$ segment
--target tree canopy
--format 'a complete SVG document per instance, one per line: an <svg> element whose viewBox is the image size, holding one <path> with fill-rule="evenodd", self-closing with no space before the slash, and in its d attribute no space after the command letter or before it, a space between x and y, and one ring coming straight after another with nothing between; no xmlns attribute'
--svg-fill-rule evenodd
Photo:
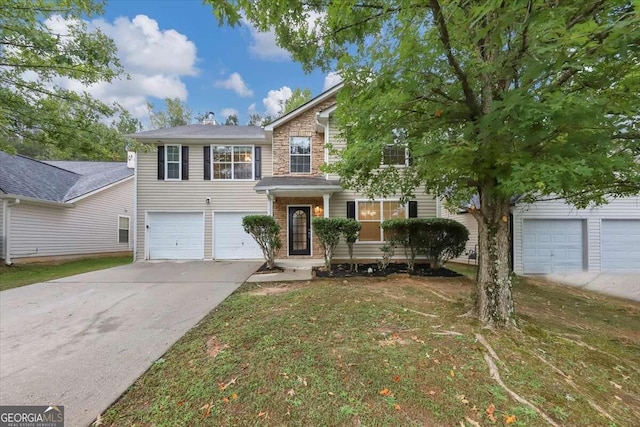
<svg viewBox="0 0 640 427"><path fill-rule="evenodd" d="M148 102L147 107L149 114L151 127L154 129L159 129L187 125L192 123L194 119L194 113L189 107L178 98L165 98L165 109L163 110L157 111L152 103Z"/></svg>
<svg viewBox="0 0 640 427"><path fill-rule="evenodd" d="M125 155L114 151L114 147L123 147L127 142L115 126L108 126L108 119L125 111L116 104L108 105L91 97L88 93L65 89L65 83L72 82L88 87L95 84L111 81L121 75L122 71L113 41L98 30L88 30L85 19L102 13L104 3L100 1L64 0L1 0L0 5L0 147L15 152L16 147L31 147L36 154L46 155L52 153L65 158L76 157L102 159Z"/></svg>
<svg viewBox="0 0 640 427"><path fill-rule="evenodd" d="M230 125L237 126L238 124L238 119L237 114L230 114L226 119L224 124L226 125Z"/></svg>
<svg viewBox="0 0 640 427"><path fill-rule="evenodd" d="M242 16L260 31L274 29L278 43L309 71L315 68L337 69L346 82L338 97L337 119L348 144L335 168L348 186L378 195L398 193L405 198L421 186L456 203L468 203L474 193L479 196L480 206L472 212L479 224L479 271L476 289L476 306L481 320L501 326L513 323L513 306L508 265L510 202L515 195L525 202L560 197L580 207L605 202L607 197L637 194L640 188L639 138L640 94L640 21L636 2L629 0L568 0L560 2L541 0L494 1L400 0L356 2L348 0L322 0L314 2L275 0L208 0L221 22L238 23ZM405 168L379 168L384 145L403 144L411 151L412 165Z"/></svg>
<svg viewBox="0 0 640 427"><path fill-rule="evenodd" d="M282 111L280 115L284 115L290 112L309 101L312 97L312 91L308 88L302 89L298 87L292 91L291 97L286 100L283 107Z"/></svg>

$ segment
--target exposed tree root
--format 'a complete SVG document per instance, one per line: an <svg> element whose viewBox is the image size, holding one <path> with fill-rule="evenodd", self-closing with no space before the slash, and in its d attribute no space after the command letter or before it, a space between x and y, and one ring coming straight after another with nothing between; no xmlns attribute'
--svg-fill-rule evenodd
<svg viewBox="0 0 640 427"><path fill-rule="evenodd" d="M456 317L461 318L472 317L474 313L474 310L472 309L461 315L456 316Z"/></svg>
<svg viewBox="0 0 640 427"><path fill-rule="evenodd" d="M481 334L476 333L475 336L478 341L479 342L484 346L494 360L497 360L501 364L506 367L505 363L499 358L497 354L486 340Z"/></svg>
<svg viewBox="0 0 640 427"><path fill-rule="evenodd" d="M627 359L623 359L613 354L600 349L594 347L580 340L576 340L564 337L564 336L555 334L561 339L570 342L578 346L586 348L592 351L598 352L614 359L620 362L624 363L631 369L639 373L640 373L640 370L635 363Z"/></svg>
<svg viewBox="0 0 640 427"><path fill-rule="evenodd" d="M492 357L488 353L484 353L484 358L488 365L491 377L516 401L531 408L533 410L552 426L557 427L561 427L556 422L534 405L530 402L519 395L507 387L501 379L499 373L498 369Z"/></svg>
<svg viewBox="0 0 640 427"><path fill-rule="evenodd" d="M442 332L431 332L431 335L444 336L464 336L464 334L454 331L444 331Z"/></svg>
<svg viewBox="0 0 640 427"><path fill-rule="evenodd" d="M433 290L429 289L426 290L438 297L448 302L452 302L453 303L457 301L453 299L452 299Z"/></svg>
<svg viewBox="0 0 640 427"><path fill-rule="evenodd" d="M403 310L411 312L417 314L427 317L436 318L440 317L439 316L432 314L426 313L411 309L403 307Z"/></svg>
<svg viewBox="0 0 640 427"><path fill-rule="evenodd" d="M465 420L474 427L481 427L481 425L477 422L473 420L468 417L465 417Z"/></svg>

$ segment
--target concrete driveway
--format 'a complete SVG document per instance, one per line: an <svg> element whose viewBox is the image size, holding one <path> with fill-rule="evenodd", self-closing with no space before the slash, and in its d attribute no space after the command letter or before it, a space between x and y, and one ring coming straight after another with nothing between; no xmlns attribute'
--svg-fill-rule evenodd
<svg viewBox="0 0 640 427"><path fill-rule="evenodd" d="M640 273L592 273L582 272L580 273L570 273L549 275L545 276L549 280L579 288L609 295L636 301L640 301Z"/></svg>
<svg viewBox="0 0 640 427"><path fill-rule="evenodd" d="M262 263L258 262L143 262L32 285L0 292L0 405L64 405L66 426L87 426L115 400L173 344L238 287Z"/></svg>

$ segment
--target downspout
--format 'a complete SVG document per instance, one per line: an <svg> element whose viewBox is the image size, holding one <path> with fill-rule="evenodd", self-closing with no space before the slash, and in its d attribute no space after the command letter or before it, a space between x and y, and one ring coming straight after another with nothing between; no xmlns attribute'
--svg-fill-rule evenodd
<svg viewBox="0 0 640 427"><path fill-rule="evenodd" d="M318 119L318 114L320 113L316 113L316 118L315 120L317 125L321 126L324 130L324 163L327 164L329 163L329 152L327 147L329 136L329 124L327 120L327 125L322 124ZM329 180L329 174L325 172L325 179Z"/></svg>
<svg viewBox="0 0 640 427"><path fill-rule="evenodd" d="M10 203L6 200L4 200L3 218L4 222L4 226L3 226L5 238L4 246L5 252L5 265L12 265L11 258L11 251L10 244L11 240L10 236L11 218L11 213L10 208L19 204L21 199L15 199L13 203Z"/></svg>
<svg viewBox="0 0 640 427"><path fill-rule="evenodd" d="M439 194L436 194L436 217L440 218L442 217L441 206L441 200Z"/></svg>
<svg viewBox="0 0 640 427"><path fill-rule="evenodd" d="M134 163L134 181L133 204L133 252L132 261L136 262L137 244L138 214L138 206L137 202L138 188L138 169L137 165L138 157L136 152Z"/></svg>

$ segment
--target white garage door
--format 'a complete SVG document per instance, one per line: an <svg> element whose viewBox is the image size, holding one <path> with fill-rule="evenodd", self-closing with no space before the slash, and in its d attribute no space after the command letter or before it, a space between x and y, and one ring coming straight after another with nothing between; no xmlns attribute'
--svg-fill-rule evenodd
<svg viewBox="0 0 640 427"><path fill-rule="evenodd" d="M258 259L263 258L262 251L251 235L247 234L242 227L242 217L255 213L241 213L215 212L214 217L214 228L213 232L214 238L214 259Z"/></svg>
<svg viewBox="0 0 640 427"><path fill-rule="evenodd" d="M583 228L581 220L536 220L523 220L523 269L525 274L545 274L578 271L583 271Z"/></svg>
<svg viewBox="0 0 640 427"><path fill-rule="evenodd" d="M150 212L147 216L147 240L149 251L149 259L165 259L169 260L186 259L204 259L204 216L202 212Z"/></svg>
<svg viewBox="0 0 640 427"><path fill-rule="evenodd" d="M640 271L640 220L602 220L601 233L601 240L602 270L614 272L635 272Z"/></svg>

